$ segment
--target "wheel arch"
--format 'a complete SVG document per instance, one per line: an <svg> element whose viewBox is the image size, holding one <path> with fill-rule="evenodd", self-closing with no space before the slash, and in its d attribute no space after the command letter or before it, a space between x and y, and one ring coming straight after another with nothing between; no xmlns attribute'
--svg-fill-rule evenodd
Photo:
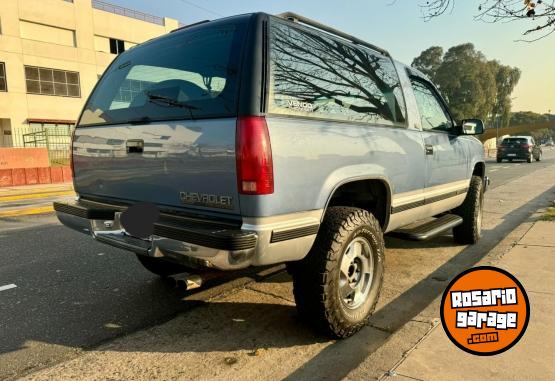
<svg viewBox="0 0 555 381"><path fill-rule="evenodd" d="M327 199L322 216L323 219L328 208L334 206L348 206L357 207L368 211L374 215L378 220L383 231L385 231L389 223L391 208L391 204L392 192L390 183L384 177L375 176L371 177L356 177L345 179L334 186ZM354 199L349 198L349 195L357 195Z"/></svg>
<svg viewBox="0 0 555 381"><path fill-rule="evenodd" d="M480 162L476 162L473 167L473 171L472 173L473 177L475 175L480 177L483 178L485 177L485 163L481 161Z"/></svg>

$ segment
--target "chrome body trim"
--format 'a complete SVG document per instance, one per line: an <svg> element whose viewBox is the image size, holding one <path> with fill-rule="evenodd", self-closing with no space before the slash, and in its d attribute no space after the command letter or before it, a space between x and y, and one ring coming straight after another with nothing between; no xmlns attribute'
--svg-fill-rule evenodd
<svg viewBox="0 0 555 381"><path fill-rule="evenodd" d="M256 233L256 242L253 248L238 250L225 250L184 242L154 234L145 239L133 237L126 233L120 222L121 212L116 212L113 220L91 220L64 212L57 212L57 216L61 223L70 228L84 234L91 235L100 242L142 255L162 258L167 257L177 261L186 257L195 259L202 265L223 270L232 270L244 268L253 265L266 265L303 259L313 245L323 210L308 212L261 218L245 218L240 232ZM286 233L286 238L272 242L272 236Z"/></svg>

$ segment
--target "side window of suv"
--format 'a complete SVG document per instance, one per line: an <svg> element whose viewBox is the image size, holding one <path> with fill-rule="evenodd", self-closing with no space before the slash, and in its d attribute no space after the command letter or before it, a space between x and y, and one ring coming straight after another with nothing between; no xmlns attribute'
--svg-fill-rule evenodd
<svg viewBox="0 0 555 381"><path fill-rule="evenodd" d="M343 121L402 126L406 125L406 109L400 81L392 59L368 48L357 46L329 36L325 33L314 32L306 28L296 28L273 19L270 34L271 79L270 84L270 113L339 120Z"/></svg>
<svg viewBox="0 0 555 381"><path fill-rule="evenodd" d="M445 109L443 104L431 86L423 81L416 79L411 79L412 87L417 103L421 118L421 125L424 130L443 131L451 131L453 127L453 124L449 115Z"/></svg>

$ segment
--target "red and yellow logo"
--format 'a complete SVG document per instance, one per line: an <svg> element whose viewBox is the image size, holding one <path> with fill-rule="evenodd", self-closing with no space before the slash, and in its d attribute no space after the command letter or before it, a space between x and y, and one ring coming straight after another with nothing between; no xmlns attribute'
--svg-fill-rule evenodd
<svg viewBox="0 0 555 381"><path fill-rule="evenodd" d="M495 267L484 266L470 269L460 274L452 281L444 292L441 304L441 319L444 330L453 343L466 352L477 355L493 355L501 353L515 345L525 332L530 316L530 310L528 297L521 283L512 275L506 271Z"/></svg>

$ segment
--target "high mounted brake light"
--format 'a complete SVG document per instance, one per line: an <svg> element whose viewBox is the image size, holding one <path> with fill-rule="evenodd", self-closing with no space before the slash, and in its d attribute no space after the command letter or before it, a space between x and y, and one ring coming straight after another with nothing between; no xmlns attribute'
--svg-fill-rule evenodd
<svg viewBox="0 0 555 381"><path fill-rule="evenodd" d="M257 116L238 117L236 136L236 157L238 189L240 194L255 195L261 195L272 194L274 190L273 165L271 147L269 134L265 118Z"/></svg>

